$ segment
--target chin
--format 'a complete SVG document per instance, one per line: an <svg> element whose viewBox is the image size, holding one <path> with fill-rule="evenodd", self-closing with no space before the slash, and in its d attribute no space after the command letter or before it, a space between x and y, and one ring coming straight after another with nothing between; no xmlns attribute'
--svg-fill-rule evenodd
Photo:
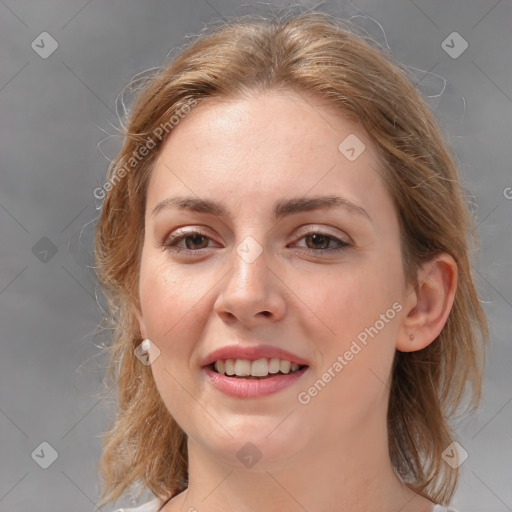
<svg viewBox="0 0 512 512"><path fill-rule="evenodd" d="M238 424L239 429L236 433L231 430L232 438L224 430L221 436L217 435L213 438L203 439L202 445L209 451L214 454L215 460L221 462L233 470L270 471L278 469L296 456L302 444L306 442L303 436L286 435L286 432L278 432L278 422L260 422L252 420L246 417L246 421ZM297 434L301 431L297 430Z"/></svg>

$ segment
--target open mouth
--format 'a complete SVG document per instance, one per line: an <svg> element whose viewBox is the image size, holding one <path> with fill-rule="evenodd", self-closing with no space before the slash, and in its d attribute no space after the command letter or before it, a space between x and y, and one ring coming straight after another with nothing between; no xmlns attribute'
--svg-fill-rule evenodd
<svg viewBox="0 0 512 512"><path fill-rule="evenodd" d="M218 360L202 367L210 384L226 395L244 399L262 397L273 394L292 386L308 371L309 365L274 358L261 358L256 360L242 359L234 359Z"/></svg>
<svg viewBox="0 0 512 512"><path fill-rule="evenodd" d="M279 370L275 372L276 368L268 370L266 375L237 375L242 372L236 372L233 367L229 368L226 368L226 364L220 366L218 361L207 366L212 370L212 371L221 375L235 379L260 380L270 379L272 377L277 377L285 375L288 375L299 372L310 366L297 364L285 365L284 371Z"/></svg>

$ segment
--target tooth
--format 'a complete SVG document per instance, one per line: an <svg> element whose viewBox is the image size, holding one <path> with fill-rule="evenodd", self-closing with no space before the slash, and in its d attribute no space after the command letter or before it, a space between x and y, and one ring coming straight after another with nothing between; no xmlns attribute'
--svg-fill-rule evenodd
<svg viewBox="0 0 512 512"><path fill-rule="evenodd" d="M219 360L214 363L215 370L219 373L231 376L235 375L242 377L254 376L255 377L264 377L270 374L276 374L280 372L286 374L299 370L300 366L298 363L292 363L286 360L281 360L278 358L262 358L253 361L246 359L235 359Z"/></svg>
<svg viewBox="0 0 512 512"><path fill-rule="evenodd" d="M246 359L236 359L234 368L235 370L235 374L238 376L249 376L251 373L251 361L250 361Z"/></svg>
<svg viewBox="0 0 512 512"><path fill-rule="evenodd" d="M235 373L235 360L233 359L227 359L225 362L225 373L229 376L234 375Z"/></svg>
<svg viewBox="0 0 512 512"><path fill-rule="evenodd" d="M280 360L280 370L281 372L286 374L289 373L291 364L290 361L282 360Z"/></svg>
<svg viewBox="0 0 512 512"><path fill-rule="evenodd" d="M280 360L277 358L271 358L268 365L268 372L274 374L279 372L280 368Z"/></svg>
<svg viewBox="0 0 512 512"><path fill-rule="evenodd" d="M251 366L251 372L250 372L252 376L267 376L268 374L268 363L266 358L262 358L254 361L252 361Z"/></svg>

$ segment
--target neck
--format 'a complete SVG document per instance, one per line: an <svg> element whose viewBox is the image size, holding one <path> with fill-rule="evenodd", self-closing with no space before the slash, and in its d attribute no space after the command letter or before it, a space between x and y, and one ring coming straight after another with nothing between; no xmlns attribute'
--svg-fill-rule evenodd
<svg viewBox="0 0 512 512"><path fill-rule="evenodd" d="M169 510L221 512L227 510L236 510L240 512L253 512L257 510L290 512L299 510L321 512L332 511L335 502L337 511L364 512L389 512L399 510L403 512L429 512L434 504L406 487L395 474L389 456L386 424L378 423L369 419L352 431L340 432L329 431L314 444L309 444L307 448L284 457L268 460L264 456L249 469L242 469L237 465L227 463L189 438L188 444L189 464L189 487L173 500L179 508ZM243 441L236 446L244 446Z"/></svg>

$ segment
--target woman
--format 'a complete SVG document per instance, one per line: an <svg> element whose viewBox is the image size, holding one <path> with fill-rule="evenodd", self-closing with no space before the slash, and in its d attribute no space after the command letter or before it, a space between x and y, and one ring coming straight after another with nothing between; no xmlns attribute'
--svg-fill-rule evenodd
<svg viewBox="0 0 512 512"><path fill-rule="evenodd" d="M448 419L457 409L468 386L473 410L480 400L487 325L471 276L467 235L471 226L452 156L430 110L404 72L387 55L325 13L309 12L275 19L249 18L232 21L197 39L143 86L133 107L122 148L97 196L105 199L97 230L95 253L98 277L108 296L115 327L109 375L119 388L119 410L105 439L100 468L104 483L101 505L120 497L130 486L141 483L158 497L133 511L359 511L444 512L455 490L461 458Z"/></svg>

